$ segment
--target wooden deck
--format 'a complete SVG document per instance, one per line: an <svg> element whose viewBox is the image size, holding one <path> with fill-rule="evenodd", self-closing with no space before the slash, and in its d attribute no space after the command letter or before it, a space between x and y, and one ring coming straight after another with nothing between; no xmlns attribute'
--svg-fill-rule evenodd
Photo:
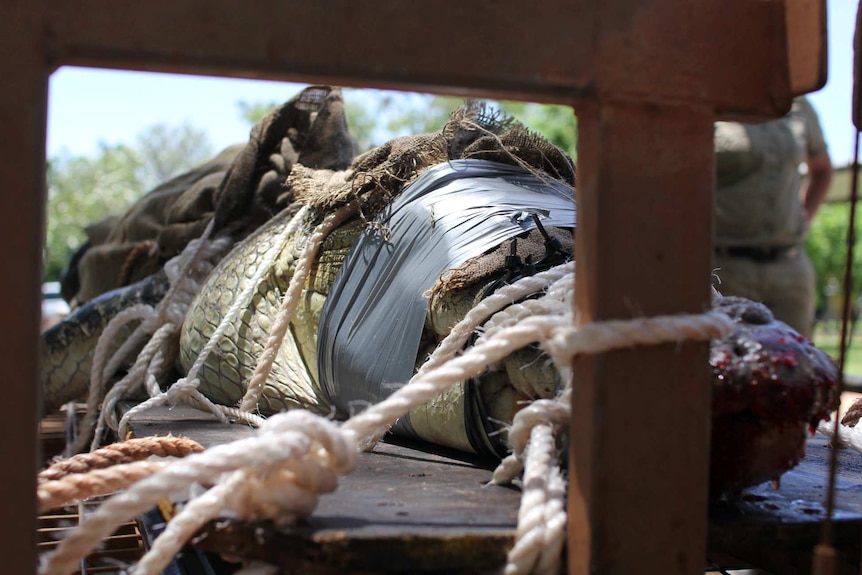
<svg viewBox="0 0 862 575"><path fill-rule="evenodd" d="M378 573L417 572L476 573L500 568L513 541L521 492L514 488L487 485L494 462L472 460L460 453L431 450L424 446L387 442L362 455L356 472L341 478L338 491L322 496L317 511L307 522L290 528L277 528L265 523L246 523L232 520L215 522L195 544L201 550L247 559L260 559L280 565L286 572L323 573ZM810 573L811 551L819 540L823 518L829 448L822 435L809 439L807 456L799 466L783 476L778 490L768 483L746 490L738 498L721 500L710 507L708 556L705 563L726 568L752 566L783 575ZM862 455L845 449L840 454L837 486L836 545L842 553L841 573L859 574L862 532ZM252 428L221 424L209 415L184 407L155 409L135 419L131 425L135 436L174 434L191 437L207 447L250 435ZM631 481L639 481L637 473L632 471Z"/></svg>

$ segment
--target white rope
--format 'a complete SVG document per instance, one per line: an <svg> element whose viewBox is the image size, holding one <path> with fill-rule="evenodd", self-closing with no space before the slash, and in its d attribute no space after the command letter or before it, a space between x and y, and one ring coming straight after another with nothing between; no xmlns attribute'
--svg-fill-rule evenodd
<svg viewBox="0 0 862 575"><path fill-rule="evenodd" d="M523 461L533 428L540 425L549 425L557 431L562 432L568 429L570 418L571 390L568 386L557 398L550 400L545 399L535 400L515 414L508 435L508 442L513 452L502 460L495 470L491 482L495 484L508 484L523 471Z"/></svg>
<svg viewBox="0 0 862 575"><path fill-rule="evenodd" d="M275 320L272 325L266 344L240 404L240 411L250 411L256 408L295 310L314 261L325 238L337 227L358 211L359 204L354 200L327 215L310 236L300 258L296 263L294 271Z"/></svg>
<svg viewBox="0 0 862 575"><path fill-rule="evenodd" d="M219 483L222 487L217 493L228 491L224 486L229 483L234 489L229 498L221 498L222 503L233 505L225 511L243 518L263 517L279 520L293 518L297 509L306 510L315 506L317 494L306 490L307 500L289 499L295 508L281 508L259 498L259 482L223 480L222 474L253 467L261 476L289 480L294 475L274 473L285 463L300 462L306 465L293 468L307 470L315 465L327 468L336 474L353 471L357 460L357 448L348 435L341 433L334 423L307 412L298 410L274 415L263 424L255 436L210 448L177 461L108 500L66 537L53 552L46 555L38 573L45 574L68 574L75 570L79 561L120 524L151 508L165 495L185 489L194 484ZM156 552L160 561L144 557L135 574L159 573L170 557L163 556L162 550L179 541L176 537L160 537L149 554ZM333 482L322 481L317 485L309 485L305 476L294 487L334 488Z"/></svg>
<svg viewBox="0 0 862 575"><path fill-rule="evenodd" d="M862 453L862 426L857 425L852 427L841 424L838 427L838 440L843 445L851 448L858 452ZM830 438L834 438L834 418L838 416L837 412L830 416L829 420L818 422L817 431Z"/></svg>
<svg viewBox="0 0 862 575"><path fill-rule="evenodd" d="M173 360L171 339L177 336L188 307L199 290L202 281L214 267L212 260L220 257L231 244L230 238L209 239L213 224L211 220L202 237L189 242L183 252L166 263L165 269L170 285L168 291L156 308L141 304L133 306L117 314L103 330L94 352L87 409L82 432L70 451L81 450L95 424L96 429L90 449L98 448L105 426L118 427L114 409L119 400L143 386L151 396L161 393L157 379ZM130 350L137 348L149 335L149 340L126 375L103 397L105 382L125 360ZM108 350L113 347L120 330L133 321L141 321L132 335L106 360ZM224 421L226 417L214 407L213 412Z"/></svg>
<svg viewBox="0 0 862 575"><path fill-rule="evenodd" d="M522 278L510 285L504 286L482 300L467 313L464 318L453 327L450 332L437 347L429 358L425 361L411 381L422 375L428 371L444 363L461 351L476 329L495 313L530 295L538 293L574 272L574 262L569 262L539 273L535 275Z"/></svg>
<svg viewBox="0 0 862 575"><path fill-rule="evenodd" d="M486 322L490 317L525 297L541 292L551 286L552 289L568 276L573 277L575 262L569 262L531 276L524 277L511 284L503 286L474 306L452 329L408 382L408 386L428 372L444 364L461 351L480 325ZM363 440L363 448L367 450L374 446L388 429L388 425L380 428L372 435Z"/></svg>
<svg viewBox="0 0 862 575"><path fill-rule="evenodd" d="M302 206L278 235L269 250L265 252L259 265L241 293L232 304L188 371L186 378L190 380L195 380L199 372L210 355L216 348L228 327L233 326L240 313L245 310L259 287L265 276L271 269L276 259L283 250L287 239L296 232L301 224L307 217L309 210L308 206Z"/></svg>
<svg viewBox="0 0 862 575"><path fill-rule="evenodd" d="M66 455L69 456L83 450L96 423L101 421L99 417L99 407L105 397L105 382L108 378L126 358L132 347L126 343L139 344L143 338L142 331L142 326L138 326L129 339L115 351L113 357L108 359L108 352L116 343L117 336L130 322L145 320L154 316L156 312L152 306L137 304L119 312L108 324L98 338L93 357L85 416L82 422L78 437L72 445L68 446Z"/></svg>
<svg viewBox="0 0 862 575"><path fill-rule="evenodd" d="M124 397L137 391L144 383L144 379L154 361L156 362L156 369L164 363L164 357L159 352L164 349L165 343L175 331L175 325L168 323L158 328L139 354L134 365L130 368L125 376L113 386L104 399L100 424L105 424L113 429L117 429L115 406ZM96 440L101 434L101 429L97 429ZM147 386L147 390L153 392L152 386ZM155 392L161 392L156 385Z"/></svg>
<svg viewBox="0 0 862 575"><path fill-rule="evenodd" d="M476 375L519 348L537 341L559 366L566 364L577 354L602 352L626 347L720 337L734 325L725 314L709 314L624 320L572 327L571 315L522 318L516 325L501 325L459 356L427 369L386 399L345 422L340 428L326 419L301 410L278 414L263 422L256 436L219 446L180 460L104 503L48 556L39 573L68 574L79 560L118 525L150 507L164 495L195 484L215 483L207 500L193 499L174 520L184 517L158 540L139 565L135 574L158 573L201 522L223 514L233 514L245 519L266 518L289 522L312 512L319 493L335 488L335 473L349 473L355 466L359 443L460 381ZM567 423L568 394L557 400L538 400L517 414L509 435L516 458L527 456L527 501L519 512L524 518L513 553L517 557L530 557L535 572L553 572L563 546L558 532L566 522L562 499L566 487L553 460L555 431ZM536 552L532 547L545 545L549 550ZM566 290L551 289L556 296ZM534 525L544 523L541 532ZM493 313L485 309L477 315Z"/></svg>
<svg viewBox="0 0 862 575"><path fill-rule="evenodd" d="M277 238L272 248L265 253L261 264L241 293L228 310L200 353L186 376L173 383L166 391L162 392L158 384L158 374L166 364L165 355L170 347L165 343L172 337L176 337L189 306L200 286L202 276L208 275L213 267L185 256L196 253L199 258L210 258L224 251L224 246L219 244L206 250L207 245L199 242L189 247L178 257L165 266L177 289L172 293L172 301L162 301L160 317L173 319L162 324L139 355L137 363L122 380L115 385L105 402L104 414L112 428L116 429L121 437L125 435L132 418L153 407L184 402L198 409L212 414L226 424L229 416L240 422L258 426L264 421L260 416L230 407L215 404L198 391L199 380L197 376L208 357L218 344L227 328L233 324L257 290L263 278L281 252L285 239L296 231L308 212L308 207L302 207L291 219ZM118 424L115 418L116 402L141 384L145 384L151 398L127 410ZM94 448L101 434L97 432Z"/></svg>
<svg viewBox="0 0 862 575"><path fill-rule="evenodd" d="M282 498L275 497L264 501L233 497L223 504L232 506L230 511L244 518L266 517L291 519L313 507L309 499L297 499L297 486L313 488L325 473L321 470L311 479L300 477L298 466L289 474L272 473L278 466L305 458L314 450L315 465L332 465L332 472L343 473L353 470L359 440L390 424L413 408L432 398L452 384L477 374L512 351L537 339L580 344L583 348L569 350L565 355L571 356L595 347L576 335L585 331L597 332L597 326L581 326L574 328L564 323L569 318L528 318L517 325L500 329L494 337L484 340L457 357L397 391L390 397L347 421L340 429L325 419L301 410L275 415L264 423L255 437L211 448L205 452L187 457L109 500L74 532L66 538L48 558L40 573L69 573L80 558L85 555L120 522L128 520L152 505L165 495L194 483L210 482L224 485L227 480L221 474L235 469L256 468L259 477L284 479L284 485L278 482L266 483L267 489L251 489L253 497L281 487ZM697 318L684 317L618 322L609 329L616 337L606 335L601 338L607 350L630 346L644 340L660 343L659 333L669 341L677 341L681 332L689 333ZM662 326L648 337L634 337L624 324L641 325ZM158 566L147 559L148 570L138 570L139 574L157 572ZM159 551L180 543L175 537L173 542L160 544ZM316 501L316 492L299 490ZM242 485L257 485L245 476ZM330 481L321 487L334 487ZM709 332L701 326L701 333Z"/></svg>
<svg viewBox="0 0 862 575"><path fill-rule="evenodd" d="M495 469L493 481L500 484L509 481L522 469L523 453L527 454L524 487L515 544L507 559L506 575L558 573L560 568L564 528L566 520L564 504L565 483L556 465L546 465L546 461L555 461L556 447L551 441L554 431L567 429L570 418L570 390L567 389L557 400L536 400L516 414L508 438L514 452ZM707 340L724 336L735 326L726 314L711 312L706 314L650 318L634 320L618 320L559 329L542 344L557 365L568 365L574 356L581 353L597 353L635 345L649 345L690 340Z"/></svg>
<svg viewBox="0 0 862 575"><path fill-rule="evenodd" d="M568 364L577 355L602 353L608 351L641 345L657 345L667 343L681 343L687 341L707 341L714 338L721 338L734 328L734 321L724 313L712 311L701 314L684 314L627 320L610 320L571 327L556 330L553 336L544 342L542 347L548 352L555 364Z"/></svg>
<svg viewBox="0 0 862 575"><path fill-rule="evenodd" d="M557 457L557 448L554 426L545 423L535 426L532 430L526 460L525 471L522 486L522 495L515 540L515 544L508 554L505 575L524 575L530 573L552 574L559 573L564 539L565 515L565 482L562 478Z"/></svg>

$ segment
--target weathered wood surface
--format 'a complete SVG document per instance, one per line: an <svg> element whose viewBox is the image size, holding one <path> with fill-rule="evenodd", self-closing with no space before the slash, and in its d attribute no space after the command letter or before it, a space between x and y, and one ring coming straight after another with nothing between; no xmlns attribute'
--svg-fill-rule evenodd
<svg viewBox="0 0 862 575"><path fill-rule="evenodd" d="M569 512L569 541L573 573L648 574L682 575L696 573L705 554L710 396L707 342L688 342L683 345L646 346L575 358L573 390ZM579 122L576 254L577 265L575 301L581 322L592 322L679 313L697 313L709 308L711 259L712 151L712 111L706 107L615 102L576 107ZM675 193L684 180L687 202L678 202ZM659 517L667 528L655 529ZM633 481L632 470L639 472L639 480ZM650 174L650 165L663 166Z"/></svg>
<svg viewBox="0 0 862 575"><path fill-rule="evenodd" d="M518 0L479 0L457 3L429 0L408 11L400 0L377 0L370 6L346 0L311 2L276 0L258 1L252 11L243 3L206 0L157 0L124 4L121 10L110 0L91 0L85 9L64 0L44 0L46 52L52 65L100 66L142 70L225 75L352 86L405 89L481 97L520 99L566 104L583 95L664 101L691 101L713 106L720 112L773 116L789 110L791 89L788 67L785 3L744 0L668 0L558 1L527 4ZM807 55L807 42L798 49L799 57Z"/></svg>
<svg viewBox="0 0 862 575"><path fill-rule="evenodd" d="M462 570L469 572L501 567L513 540L520 495L518 490L510 487L486 485L491 478L492 465L454 452L439 451L427 452L392 443L380 443L373 452L362 454L358 468L351 474L340 478L338 491L322 496L317 510L309 521L294 527L277 529L270 525L223 521L214 522L197 544L201 549L244 558L259 558L280 565L283 569L306 573L345 573L395 571L409 572ZM210 416L185 407L156 409L136 418L131 425L134 436L171 434L189 436L207 447L254 433L249 427L223 425Z"/></svg>
<svg viewBox="0 0 862 575"><path fill-rule="evenodd" d="M353 474L341 478L338 491L322 496L316 513L306 522L290 528L277 528L270 524L223 521L214 522L196 544L200 549L235 557L263 559L300 572L315 573L380 572L473 572L501 567L514 539L520 493L516 488L486 485L491 475L491 464L452 452L428 451L409 444L382 443L371 453L362 454L359 467ZM783 476L778 490L768 483L747 490L738 497L710 505L708 557L720 563L758 566L773 572L791 575L810 572L810 553L820 537L829 447L822 435L809 439L807 456L798 467ZM862 455L846 449L839 456L836 544L842 552L842 573L858 573L862 524ZM210 446L253 434L252 428L222 424L209 415L182 406L170 409L159 408L138 416L132 423L133 435L184 435ZM642 479L633 468L627 479L636 487Z"/></svg>
<svg viewBox="0 0 862 575"><path fill-rule="evenodd" d="M819 540L824 518L830 448L826 439L819 435L808 440L806 456L798 467L782 476L778 490L768 483L747 490L737 498L719 502L711 507L709 530L710 552L719 551L738 558L771 572L787 575L807 574L811 572L811 554L813 547ZM859 574L862 536L862 454L844 448L839 454L836 490L836 511L834 525L834 544L841 554L841 574Z"/></svg>

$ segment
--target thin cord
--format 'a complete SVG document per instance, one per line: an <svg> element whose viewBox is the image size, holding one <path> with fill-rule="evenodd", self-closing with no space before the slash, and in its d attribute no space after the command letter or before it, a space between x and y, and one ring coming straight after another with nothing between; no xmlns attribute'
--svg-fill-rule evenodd
<svg viewBox="0 0 862 575"><path fill-rule="evenodd" d="M849 225L846 236L846 249L845 266L843 282L842 323L838 364L839 370L839 376L836 383L836 394L839 399L840 407L840 398L844 389L844 379L847 351L848 327L850 318L854 247L855 243L855 225L858 194L859 150L860 140L860 133L858 127L855 134L854 159L851 180ZM833 543L833 517L835 502L835 489L837 469L837 456L840 444L839 433L840 417L836 413L832 437L833 447L830 452L828 484L826 502L826 515L822 531L821 545L832 547ZM854 117L862 117L862 87L856 91L854 105Z"/></svg>

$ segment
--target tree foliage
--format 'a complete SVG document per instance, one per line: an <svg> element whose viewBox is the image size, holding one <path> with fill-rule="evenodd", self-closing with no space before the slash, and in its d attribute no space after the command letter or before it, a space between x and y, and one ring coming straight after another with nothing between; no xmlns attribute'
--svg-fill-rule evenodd
<svg viewBox="0 0 862 575"><path fill-rule="evenodd" d="M463 98L401 92L391 92L345 89L344 93L345 111L349 128L355 140L358 152L362 152L398 136L411 135L436 131L444 125L453 110L464 103ZM532 130L538 132L575 158L577 121L570 107L508 101L489 101L490 105L499 109ZM239 102L240 116L251 124L260 120L276 106L276 102Z"/></svg>
<svg viewBox="0 0 862 575"><path fill-rule="evenodd" d="M846 237L849 221L849 204L844 202L826 204L821 207L813 221L806 244L806 248L816 273L816 288L819 307L824 304L824 294L830 281L843 285L846 254ZM857 218L855 236L853 269L862 269L862 248L858 241L862 225ZM851 299L855 300L862 292L862 278L856 273L853 279Z"/></svg>
<svg viewBox="0 0 862 575"><path fill-rule="evenodd" d="M176 126L158 124L150 127L137 136L135 148L140 164L136 174L146 190L150 189L191 168L209 160L213 154L213 147L204 131L199 130L187 124Z"/></svg>
<svg viewBox="0 0 862 575"><path fill-rule="evenodd" d="M570 107L565 106L505 101L500 103L500 108L530 129L541 134L546 138L569 154L572 158L576 158L577 128L577 118Z"/></svg>
<svg viewBox="0 0 862 575"><path fill-rule="evenodd" d="M50 159L48 170L47 230L44 274L47 279L57 279L74 250L84 242L86 226L110 215L120 215L142 194L174 176L209 159L214 151L205 133L188 125L174 126L158 124L142 132L131 145L101 145L94 157L60 155ZM461 98L409 93L346 89L344 93L347 121L360 153L395 137L435 131L441 128L453 110L464 102ZM489 102L495 107L547 138L574 156L576 137L576 119L569 108L512 102ZM278 102L239 102L239 115L252 125L269 113Z"/></svg>
<svg viewBox="0 0 862 575"><path fill-rule="evenodd" d="M120 215L149 189L201 163L212 155L212 146L204 132L187 125L176 127L156 125L139 134L134 146L100 144L94 157L62 155L49 159L47 171L48 194L44 264L43 274L46 280L55 280L59 278L71 255L86 240L85 227L110 215Z"/></svg>

